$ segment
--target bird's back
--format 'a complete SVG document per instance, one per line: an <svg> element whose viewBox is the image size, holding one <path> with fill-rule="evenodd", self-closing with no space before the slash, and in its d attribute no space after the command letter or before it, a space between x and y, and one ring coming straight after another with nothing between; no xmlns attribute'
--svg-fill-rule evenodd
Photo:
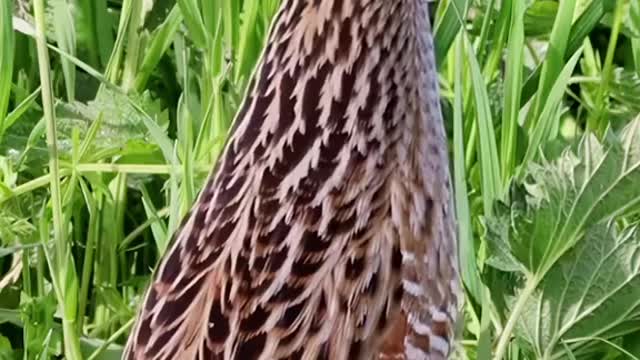
<svg viewBox="0 0 640 360"><path fill-rule="evenodd" d="M448 355L458 302L457 260L447 165L447 149L441 119L432 43L424 0L283 0L264 52L221 159L157 269L125 351L125 359L440 359Z"/></svg>

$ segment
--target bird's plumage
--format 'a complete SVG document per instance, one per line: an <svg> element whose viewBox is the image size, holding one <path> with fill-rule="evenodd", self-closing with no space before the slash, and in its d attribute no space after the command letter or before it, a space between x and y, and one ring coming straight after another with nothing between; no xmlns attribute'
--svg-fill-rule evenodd
<svg viewBox="0 0 640 360"><path fill-rule="evenodd" d="M459 305L457 255L446 142L440 111L437 77L426 0L284 0L273 22L265 49L220 160L155 273L125 351L125 359L444 359L450 351L453 328Z"/></svg>

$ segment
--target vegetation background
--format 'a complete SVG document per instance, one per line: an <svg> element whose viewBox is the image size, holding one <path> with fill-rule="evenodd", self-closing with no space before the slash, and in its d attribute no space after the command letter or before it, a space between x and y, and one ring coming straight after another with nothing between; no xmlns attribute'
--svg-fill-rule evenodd
<svg viewBox="0 0 640 360"><path fill-rule="evenodd" d="M280 1L275 0L1 0L0 5L0 359L118 359L148 278L181 218L189 208L220 151ZM432 5L445 123L449 133L459 227L461 267L467 298L456 359L640 359L640 81L640 0L439 0Z"/></svg>

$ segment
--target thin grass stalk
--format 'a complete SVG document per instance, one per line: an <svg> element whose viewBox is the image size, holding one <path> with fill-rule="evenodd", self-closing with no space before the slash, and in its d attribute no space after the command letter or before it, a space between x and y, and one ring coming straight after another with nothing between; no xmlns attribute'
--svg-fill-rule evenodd
<svg viewBox="0 0 640 360"><path fill-rule="evenodd" d="M616 52L619 35L624 16L624 11L626 7L626 1L617 0L611 32L601 76L601 83L598 89L596 101L596 109L594 115L589 123L590 129L595 131L598 136L603 136L608 126L608 122L605 116L609 90L613 74L613 60Z"/></svg>
<svg viewBox="0 0 640 360"><path fill-rule="evenodd" d="M494 357L493 360L502 360L508 349L512 334L517 323L520 319L521 314L525 310L525 306L530 297L534 292L539 282L538 278L532 276L528 278L524 287L518 295L518 299L511 310L508 320L504 328L499 337Z"/></svg>
<svg viewBox="0 0 640 360"><path fill-rule="evenodd" d="M479 63L483 63L485 62L487 47L486 45L490 30L490 26L492 22L493 17L492 15L494 7L495 0L488 0L485 8L485 12L483 20L479 37L474 47L478 49L476 57L477 57ZM495 30L495 28L492 29Z"/></svg>
<svg viewBox="0 0 640 360"><path fill-rule="evenodd" d="M12 20L13 14L13 1L3 0L0 4L0 93L0 141L6 128L5 121L5 117L7 113L10 97L13 70L14 52L14 43L15 39Z"/></svg>
<svg viewBox="0 0 640 360"><path fill-rule="evenodd" d="M84 258L82 271L81 282L79 293L78 318L78 328L81 332L84 321L84 317L89 299L89 289L92 271L94 264L94 257L95 245L99 238L100 218L96 204L96 200L93 193L92 194L82 178L79 182L84 199L89 213L88 234L85 246ZM95 196L102 196L100 193Z"/></svg>
<svg viewBox="0 0 640 360"><path fill-rule="evenodd" d="M69 263L63 264L64 259L68 259L68 248L63 220L59 173L56 125L53 103L53 98L49 65L49 57L45 33L45 9L44 0L33 0L36 30L36 39L39 69L42 88L42 102L46 124L46 138L49 151L49 161L51 204L53 217L54 235L56 254L54 268L55 272L52 276L56 277L59 285L62 281L63 286L58 286L58 305L61 309L63 320L63 329L65 356L71 360L82 359L79 337L76 330L75 315L71 317L66 308L73 308L75 304L67 304L77 299L74 294L66 293L67 287L68 275L73 276L70 272L75 270Z"/></svg>
<svg viewBox="0 0 640 360"><path fill-rule="evenodd" d="M494 34L491 48L492 49L484 61L483 74L488 84L498 75L498 68L504 57L504 47L511 29L512 8L514 0L503 0L501 6L495 26L493 30Z"/></svg>
<svg viewBox="0 0 640 360"><path fill-rule="evenodd" d="M632 40L631 38L632 54L633 52L634 65L636 73L640 76L640 38L633 38Z"/></svg>

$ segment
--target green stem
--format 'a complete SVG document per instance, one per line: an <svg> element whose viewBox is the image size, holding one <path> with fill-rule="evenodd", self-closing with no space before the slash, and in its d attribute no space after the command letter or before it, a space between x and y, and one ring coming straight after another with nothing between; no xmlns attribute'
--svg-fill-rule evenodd
<svg viewBox="0 0 640 360"><path fill-rule="evenodd" d="M604 116L606 104L608 96L609 88L613 71L613 63L622 21L623 21L624 15L625 1L618 1L616 7L614 14L614 18L612 26L611 33L604 64L602 71L602 82L599 90L597 99L598 103L592 129L596 130L598 135L603 136L608 124Z"/></svg>
<svg viewBox="0 0 640 360"><path fill-rule="evenodd" d="M501 360L506 352L511 338L511 335L528 299L532 295L536 288L538 283L538 277L528 277L527 283L519 295L518 299L512 310L509 318L501 334L497 344L494 360Z"/></svg>
<svg viewBox="0 0 640 360"><path fill-rule="evenodd" d="M74 169L78 173L82 174L95 172L100 173L120 173L143 174L148 174L171 175L178 172L180 170L173 170L172 165L134 164L113 164L91 163L77 164ZM0 204L12 198L25 194L49 184L52 180L52 174L46 174L13 188L11 195L0 196ZM194 171L203 174L210 172L211 165L202 163L204 164L195 165ZM72 174L72 170L68 168L58 169L58 179Z"/></svg>
<svg viewBox="0 0 640 360"><path fill-rule="evenodd" d="M91 276L94 263L94 255L95 247L99 237L99 226L98 222L100 218L95 200L88 198L92 195L82 181L80 182L87 206L89 214L88 234L86 242L81 281L79 293L78 318L78 328L81 332L82 330L87 303L88 303L89 293L89 288L91 281ZM102 194L97 193L96 196L102 196Z"/></svg>
<svg viewBox="0 0 640 360"><path fill-rule="evenodd" d="M36 40L40 78L42 89L41 96L47 130L46 136L49 153L49 163L51 203L53 217L54 235L56 254L54 267L58 275L52 274L57 280L59 286L61 281L66 283L67 279L66 272L63 268L63 262L67 257L67 247L63 221L59 171L52 89L50 75L48 51L45 34L44 0L34 0L34 13L36 29ZM82 359L79 340L74 319L67 316L65 300L72 301L76 296L66 296L66 284L58 287L58 304L63 315L63 330L65 357L71 360ZM66 271L75 271L72 266Z"/></svg>
<svg viewBox="0 0 640 360"><path fill-rule="evenodd" d="M134 323L136 317L133 317L119 329L112 334L107 340L103 342L101 346L94 351L89 357L88 360L93 360L98 359L101 354L113 343L129 329Z"/></svg>

